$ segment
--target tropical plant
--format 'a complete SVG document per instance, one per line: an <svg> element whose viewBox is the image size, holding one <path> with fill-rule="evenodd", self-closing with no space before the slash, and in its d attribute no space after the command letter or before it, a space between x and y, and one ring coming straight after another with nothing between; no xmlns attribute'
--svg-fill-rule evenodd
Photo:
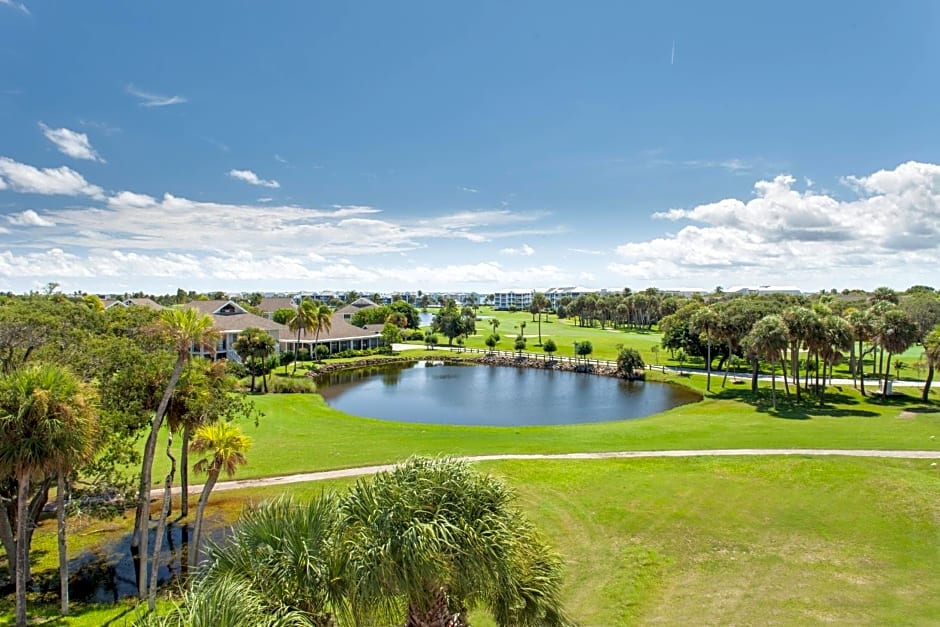
<svg viewBox="0 0 940 627"><path fill-rule="evenodd" d="M773 408L776 409L776 364L782 361L789 344L787 329L782 317L778 315L768 315L757 322L744 340L744 345L755 361L763 359L771 364L772 392L772 398ZM752 381L752 393L757 393L756 376Z"/></svg>
<svg viewBox="0 0 940 627"><path fill-rule="evenodd" d="M499 341L499 336L495 334L491 334L486 338L484 342L487 347L492 351L494 350Z"/></svg>
<svg viewBox="0 0 940 627"><path fill-rule="evenodd" d="M909 348L917 341L917 326L903 310L893 309L884 314L877 327L875 338L878 343L888 354L887 362L884 372L884 381L882 385L882 397L884 400L887 396L888 381L892 356L903 352Z"/></svg>
<svg viewBox="0 0 940 627"><path fill-rule="evenodd" d="M922 401L926 403L929 399L930 388L934 377L935 368L940 367L940 324L931 331L927 335L924 341L925 354L925 358L927 362L928 371L924 387L922 393Z"/></svg>
<svg viewBox="0 0 940 627"><path fill-rule="evenodd" d="M521 357L523 352L526 347L526 339L521 335L515 339L514 344L514 348L517 352L519 357Z"/></svg>
<svg viewBox="0 0 940 627"><path fill-rule="evenodd" d="M638 350L628 347L619 348L617 359L618 371L621 375L631 379L636 377L636 371L642 371L645 366L644 362Z"/></svg>
<svg viewBox="0 0 940 627"><path fill-rule="evenodd" d="M228 477L232 477L239 466L247 463L245 453L250 446L251 440L236 426L224 420L213 424L203 425L195 431L190 450L193 454L206 455L194 465L193 470L198 473L207 473L207 479L199 498L195 522L193 539L190 545L189 559L191 564L195 564L198 559L205 508L209 496L217 481L220 474L224 472Z"/></svg>
<svg viewBox="0 0 940 627"><path fill-rule="evenodd" d="M172 346L177 356L170 378L166 385L159 405L151 422L150 429L144 448L135 521L135 538L140 556L138 590L141 600L148 594L148 580L147 569L149 553L149 544L148 531L150 520L150 502L152 479L152 470L157 441L169 404L186 362L190 357L191 346L213 346L218 335L213 326L213 319L194 308L183 309L168 309L161 312L158 329L168 345ZM155 603L155 581L149 599L150 610Z"/></svg>
<svg viewBox="0 0 940 627"><path fill-rule="evenodd" d="M329 332L332 328L332 318L333 310L327 305L321 304L316 308L313 320L313 329L315 333L315 339L314 341L319 349L319 337L322 331Z"/></svg>
<svg viewBox="0 0 940 627"><path fill-rule="evenodd" d="M548 338L543 345L543 351L549 355L550 360L554 360L553 355L557 350L557 344L552 338Z"/></svg>
<svg viewBox="0 0 940 627"><path fill-rule="evenodd" d="M689 326L692 331L705 335L706 339L707 352L705 361L706 365L706 391L710 391L711 370L712 354L711 350L712 344L712 338L718 329L719 321L718 314L712 309L706 306L696 310L692 315L689 321Z"/></svg>
<svg viewBox="0 0 940 627"><path fill-rule="evenodd" d="M576 341L574 344L574 351L576 355L582 358L587 359L588 356L593 353L593 345L588 339L583 341Z"/></svg>
<svg viewBox="0 0 940 627"><path fill-rule="evenodd" d="M303 299L299 304L293 318L289 321L288 326L291 331L296 332L296 339L294 347L294 362L292 373L296 373L300 343L301 333L305 334L317 324L317 320L319 304L313 300Z"/></svg>
<svg viewBox="0 0 940 627"><path fill-rule="evenodd" d="M255 379L257 374L261 373L263 393L267 393L267 364L269 356L276 350L276 341L272 335L257 327L248 327L238 335L233 347L238 354L247 358L247 365L251 379L250 384L250 391L255 392Z"/></svg>
<svg viewBox="0 0 940 627"><path fill-rule="evenodd" d="M542 345L541 325L542 319L542 312L546 310L551 306L550 302L543 292L535 292L533 295L530 310L532 312L537 316L538 326L539 345Z"/></svg>
<svg viewBox="0 0 940 627"><path fill-rule="evenodd" d="M433 460L413 458L406 463L368 479L360 480L341 501L344 549L349 561L348 595L360 624L401 624L404 609L406 625L464 625L463 612L481 604L489 609L498 625L558 625L566 623L560 603L561 563L528 520L511 504L515 494L501 481L473 470L466 462L448 459Z"/></svg>
<svg viewBox="0 0 940 627"><path fill-rule="evenodd" d="M10 570L15 582L16 626L21 627L27 625L26 596L29 574L29 552L32 536L27 508L32 480L42 481L54 474L57 478L57 514L62 613L68 614L68 577L65 526L66 475L94 453L98 420L95 405L97 396L94 391L63 367L48 364L25 367L0 377L0 478L12 478L16 483L16 517L11 526L5 510L0 510L4 530L9 533L15 525L15 549ZM8 546L9 538L3 543Z"/></svg>

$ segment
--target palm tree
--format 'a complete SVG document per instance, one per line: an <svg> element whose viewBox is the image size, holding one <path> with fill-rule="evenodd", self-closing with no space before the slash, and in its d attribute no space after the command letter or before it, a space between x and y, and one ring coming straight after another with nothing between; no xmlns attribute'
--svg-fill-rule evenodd
<svg viewBox="0 0 940 627"><path fill-rule="evenodd" d="M771 363L772 375L772 398L773 408L776 409L776 365L782 358L789 344L787 329L782 317L778 315L768 315L757 322L746 337L744 343L750 353L756 358L761 358ZM757 391L752 388L752 393Z"/></svg>
<svg viewBox="0 0 940 627"><path fill-rule="evenodd" d="M433 625L464 625L463 612L479 602L489 608L498 625L565 625L560 600L560 562L526 518L511 505L514 494L500 481L472 470L465 461L414 458L392 470L358 482L341 501L344 549L349 561L348 595L362 624L400 624L397 608L407 607L406 626Z"/></svg>
<svg viewBox="0 0 940 627"><path fill-rule="evenodd" d="M799 351L811 333L814 326L818 324L818 317L814 311L808 308L796 306L784 310L782 317L787 329L790 346L790 373L796 389L797 402L801 398L799 359Z"/></svg>
<svg viewBox="0 0 940 627"><path fill-rule="evenodd" d="M268 392L266 376L267 372L266 363L269 357L276 347L276 341L270 334L260 328L250 327L240 333L233 346L238 353L248 358L248 365L251 378L250 387L251 392L255 392L255 377L260 369L262 379L262 388L264 393Z"/></svg>
<svg viewBox="0 0 940 627"><path fill-rule="evenodd" d="M891 359L894 354L902 353L913 345L917 338L917 326L903 310L896 308L885 313L876 331L876 340L883 350L889 352L884 372L884 381L882 387L882 398L886 400Z"/></svg>
<svg viewBox="0 0 940 627"><path fill-rule="evenodd" d="M853 352L852 369L853 383L857 373L859 382L860 392L864 397L866 394L864 384L864 342L871 340L873 332L872 319L868 311L856 309L853 309L848 312L847 320L851 328L852 334L858 346L857 363L854 357L854 343L852 348Z"/></svg>
<svg viewBox="0 0 940 627"><path fill-rule="evenodd" d="M159 329L165 336L168 343L177 354L176 362L152 422L143 454L138 504L136 513L135 528L139 559L139 596L142 600L148 592L147 566L149 538L150 506L153 461L155 456L157 441L169 404L185 364L190 357L190 350L194 345L199 346L214 345L218 334L213 325L213 319L193 308L163 310L160 316ZM149 609L153 609L152 601Z"/></svg>
<svg viewBox="0 0 940 627"><path fill-rule="evenodd" d="M66 476L74 467L90 458L94 451L97 430L96 393L66 369L55 365L36 365L0 377L0 476L11 476L17 483L15 561L16 623L18 627L27 625L26 590L29 568L29 546L31 538L27 506L32 479L55 473L57 477L57 504L58 540L62 613L68 614L68 575L64 511L65 507Z"/></svg>
<svg viewBox="0 0 940 627"><path fill-rule="evenodd" d="M532 296L531 309L538 317L538 325L539 345L542 345L541 326L541 318L542 312L550 306L550 303L547 297L541 292L537 292Z"/></svg>
<svg viewBox="0 0 940 627"><path fill-rule="evenodd" d="M294 361L292 373L296 373L300 342L301 332L305 334L315 326L317 311L319 306L313 301L305 299L299 303L295 314L288 324L289 329L296 332L296 338L294 354Z"/></svg>
<svg viewBox="0 0 940 627"><path fill-rule="evenodd" d="M712 309L706 306L699 309L694 312L689 321L690 329L706 336L707 349L706 362L706 390L710 392L711 364L712 360L711 356L712 336L718 330L719 319L717 313Z"/></svg>
<svg viewBox="0 0 940 627"><path fill-rule="evenodd" d="M250 446L251 441L238 427L228 422L222 421L202 426L196 430L190 449L193 454L209 454L193 466L194 472L207 474L207 479L199 498L194 528L194 535L189 551L190 564L195 564L198 558L205 507L210 494L222 472L231 478L239 466L247 463L245 453Z"/></svg>
<svg viewBox="0 0 940 627"><path fill-rule="evenodd" d="M312 328L315 332L315 338L314 345L318 344L319 334L323 331L329 332L332 327L332 317L333 311L326 305L320 305L315 311Z"/></svg>
<svg viewBox="0 0 940 627"><path fill-rule="evenodd" d="M929 394L936 367L940 366L940 324L927 334L924 341L925 355L928 366L928 372L922 394L922 401L926 403L929 399Z"/></svg>

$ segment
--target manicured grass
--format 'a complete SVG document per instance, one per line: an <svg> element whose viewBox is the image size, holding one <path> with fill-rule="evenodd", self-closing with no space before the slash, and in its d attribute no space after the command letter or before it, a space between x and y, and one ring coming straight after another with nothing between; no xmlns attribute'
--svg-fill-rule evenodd
<svg viewBox="0 0 940 627"><path fill-rule="evenodd" d="M520 493L519 503L562 555L566 568L565 601L570 614L580 625L691 624L762 624L799 625L826 622L857 625L934 624L940 621L940 582L935 575L940 559L940 472L926 460L837 459L805 456L789 457L487 462L478 467L504 478ZM245 503L290 491L300 498L313 498L324 488L343 488L350 481L270 487L217 494L212 500L215 515L230 521ZM135 614L132 606L83 609L77 618L49 624L98 625L117 615L116 626ZM493 625L489 617L473 614L472 625Z"/></svg>
<svg viewBox="0 0 940 627"><path fill-rule="evenodd" d="M270 395L253 397L256 404L265 414L259 425L242 425L255 442L248 454L249 464L238 471L238 479L393 462L414 454L556 453L590 451L737 448L811 448L940 449L940 405L929 406L926 412L900 414L910 407L922 407L913 396L899 395L883 403L875 397L862 397L849 386L830 387L827 405L820 408L811 403L787 406L782 389L778 389L779 411L771 410L768 385L762 386L761 402L757 407L741 399L749 399L748 385L730 383L724 391L716 378L710 398L647 418L615 422L543 427L459 427L443 425L395 423L345 415L329 407L319 395ZM651 377L682 382L703 390L705 377L683 377L656 374ZM163 455L156 456L155 481L161 481L166 469Z"/></svg>
<svg viewBox="0 0 940 627"><path fill-rule="evenodd" d="M828 622L847 625L936 624L940 619L940 580L935 576L940 562L940 473L925 460L912 461L773 457L760 459L616 460L573 462L503 462L484 465L509 479L521 494L526 508L563 556L567 569L567 602L572 615L583 625L667 624L771 624L798 625Z"/></svg>

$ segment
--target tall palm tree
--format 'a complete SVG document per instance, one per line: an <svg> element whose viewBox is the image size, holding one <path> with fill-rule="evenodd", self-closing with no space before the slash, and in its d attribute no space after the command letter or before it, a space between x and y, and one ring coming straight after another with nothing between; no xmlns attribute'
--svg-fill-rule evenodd
<svg viewBox="0 0 940 627"><path fill-rule="evenodd" d="M795 386L797 401L801 398L799 359L799 353L815 325L818 325L818 317L814 311L805 307L796 306L785 309L781 316L786 326L790 345L790 374Z"/></svg>
<svg viewBox="0 0 940 627"><path fill-rule="evenodd" d="M706 390L710 391L711 368L712 356L711 358L712 337L718 329L719 323L719 318L716 312L711 308L706 306L695 311L691 317L689 323L691 330L697 333L704 334L706 338L707 353L706 358Z"/></svg>
<svg viewBox="0 0 940 627"><path fill-rule="evenodd" d="M787 328L781 316L772 314L766 316L757 322L746 337L744 342L749 352L758 358L762 358L771 364L772 374L772 398L773 408L776 409L776 364L780 362L789 344Z"/></svg>
<svg viewBox="0 0 940 627"><path fill-rule="evenodd" d="M882 398L886 399L890 368L891 359L894 354L902 353L913 345L917 338L917 327L913 320L900 308L895 308L886 312L882 318L876 332L876 340L883 350L888 353L887 362L884 372L884 381L882 385Z"/></svg>
<svg viewBox="0 0 940 627"><path fill-rule="evenodd" d="M542 292L536 292L533 296L531 306L533 310L537 315L538 323L538 332L539 340L538 344L542 346L541 323L542 312L550 307L550 303L547 297Z"/></svg>
<svg viewBox="0 0 940 627"><path fill-rule="evenodd" d="M15 371L0 378L0 476L12 476L17 483L15 580L16 596L16 623L18 627L27 625L26 590L29 568L29 541L27 504L32 480L55 473L58 479L57 498L58 539L62 612L68 614L68 579L64 509L67 474L76 466L91 457L94 451L98 423L95 392L63 367L55 365L37 365Z"/></svg>
<svg viewBox="0 0 940 627"><path fill-rule="evenodd" d="M192 542L189 549L189 559L191 564L195 564L199 553L205 507L211 492L223 471L228 477L233 476L238 467L248 462L245 455L252 441L236 426L228 422L221 421L216 423L201 426L195 432L190 449L193 454L208 454L194 465L194 471L208 475L198 502Z"/></svg>
<svg viewBox="0 0 940 627"><path fill-rule="evenodd" d="M168 309L161 312L158 329L165 338L169 346L176 352L177 357L173 370L151 424L143 455L135 528L139 560L138 591L140 599L146 598L148 590L147 563L149 555L149 543L150 503L153 463L156 451L157 440L171 399L185 364L189 360L191 348L195 346L210 346L215 344L218 334L213 325L213 319L194 308ZM153 602L149 606L153 610Z"/></svg>
<svg viewBox="0 0 940 627"><path fill-rule="evenodd" d="M940 325L937 325L926 337L924 341L925 355L928 367L928 372L922 394L922 401L926 403L929 399L929 394L934 375L934 371L940 364Z"/></svg>
<svg viewBox="0 0 940 627"><path fill-rule="evenodd" d="M251 393L255 391L255 381L256 375L260 369L262 380L262 389L265 394L268 390L266 374L267 374L266 362L276 347L276 340L268 332L256 327L250 327L243 330L232 347L240 354L248 358L251 381L250 386Z"/></svg>
<svg viewBox="0 0 940 627"><path fill-rule="evenodd" d="M858 374L859 388L862 395L866 395L864 384L864 369L863 365L865 352L864 349L864 343L872 339L873 330L872 319L868 311L861 309L852 309L847 312L847 320L851 328L852 335L858 346L857 361L856 360L854 343L852 349L853 354L852 365L853 384L856 376Z"/></svg>
<svg viewBox="0 0 940 627"><path fill-rule="evenodd" d="M293 318L289 321L288 326L290 330L296 332L296 340L294 354L294 363L292 373L296 373L300 342L301 332L305 334L314 327L316 320L316 313L318 308L318 304L312 300L304 299L299 304L296 312Z"/></svg>
<svg viewBox="0 0 940 627"><path fill-rule="evenodd" d="M349 595L364 622L387 624L401 621L396 608L407 607L405 626L434 625L463 625L462 612L479 603L490 609L498 625L565 625L560 599L560 562L525 517L512 506L513 492L502 482L473 470L463 461L414 458L392 470L358 482L342 500L344 546L349 562Z"/></svg>
<svg viewBox="0 0 940 627"><path fill-rule="evenodd" d="M333 311L328 305L321 305L315 309L314 323L312 328L315 332L315 337L314 346L317 345L321 331L329 332L332 327L332 317Z"/></svg>

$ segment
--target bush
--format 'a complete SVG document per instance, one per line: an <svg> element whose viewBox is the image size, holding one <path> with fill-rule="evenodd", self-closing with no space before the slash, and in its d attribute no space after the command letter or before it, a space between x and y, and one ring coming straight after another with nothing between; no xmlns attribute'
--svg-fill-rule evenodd
<svg viewBox="0 0 940 627"><path fill-rule="evenodd" d="M330 350L328 346L324 344L317 344L314 349L316 359L322 360L323 359L330 355Z"/></svg>
<svg viewBox="0 0 940 627"><path fill-rule="evenodd" d="M277 394L294 393L316 393L316 383L307 377L280 377L274 376L269 381L269 392Z"/></svg>
<svg viewBox="0 0 940 627"><path fill-rule="evenodd" d="M635 372L643 369L645 365L639 351L633 348L624 347L620 349L617 359L618 369L621 375L632 378Z"/></svg>
<svg viewBox="0 0 940 627"><path fill-rule="evenodd" d="M239 379L249 376L249 373L247 368L244 364L229 360L226 363L226 368L227 374L236 378Z"/></svg>
<svg viewBox="0 0 940 627"><path fill-rule="evenodd" d="M424 333L420 330L414 330L406 337L410 341L424 341Z"/></svg>
<svg viewBox="0 0 940 627"><path fill-rule="evenodd" d="M294 355L292 351L285 351L280 353L279 361L281 366L285 366L291 364L294 360Z"/></svg>

